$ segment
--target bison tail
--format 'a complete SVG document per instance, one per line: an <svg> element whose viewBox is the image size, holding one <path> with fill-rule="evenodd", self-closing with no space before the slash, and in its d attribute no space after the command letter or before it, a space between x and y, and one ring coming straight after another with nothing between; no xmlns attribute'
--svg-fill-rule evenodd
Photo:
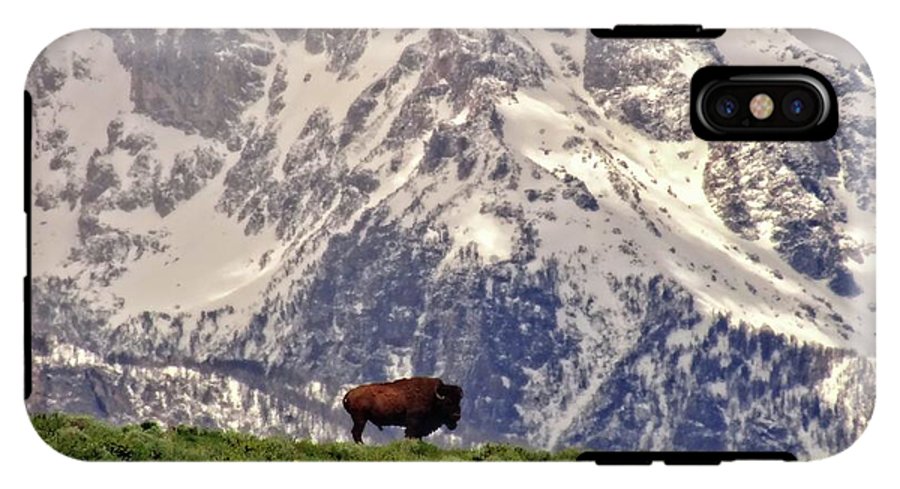
<svg viewBox="0 0 900 489"><path fill-rule="evenodd" d="M342 405L344 408L348 413L350 412L349 403L348 399L349 393L345 395L342 400Z"/></svg>

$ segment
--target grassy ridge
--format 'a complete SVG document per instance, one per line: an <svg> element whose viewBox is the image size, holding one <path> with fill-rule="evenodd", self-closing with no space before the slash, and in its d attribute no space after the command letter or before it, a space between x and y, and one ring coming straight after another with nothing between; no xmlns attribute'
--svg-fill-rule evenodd
<svg viewBox="0 0 900 489"><path fill-rule="evenodd" d="M294 440L284 437L272 437L262 438L242 433L183 426L164 428L150 421L139 425L115 426L88 417L59 414L38 414L31 417L33 426L41 437L55 450L73 458L84 460L189 460L198 461L221 460L250 461L345 461L514 461L574 460L579 452L575 449L554 453L527 449L513 445L492 443L471 449L445 449L423 441L400 440L381 446L338 442L316 443L305 440Z"/></svg>

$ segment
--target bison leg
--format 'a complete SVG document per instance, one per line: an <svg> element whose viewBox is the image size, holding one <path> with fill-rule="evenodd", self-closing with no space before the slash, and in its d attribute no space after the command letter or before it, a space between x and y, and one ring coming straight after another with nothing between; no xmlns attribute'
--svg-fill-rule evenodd
<svg viewBox="0 0 900 489"><path fill-rule="evenodd" d="M409 425L405 430L405 438L410 439L414 439L421 440L423 436L421 432L416 428Z"/></svg>
<svg viewBox="0 0 900 489"><path fill-rule="evenodd" d="M365 417L359 417L355 416L352 418L353 422L353 426L351 432L354 442L359 444L363 444L362 438L362 434L364 430L366 422L367 421Z"/></svg>
<svg viewBox="0 0 900 489"><path fill-rule="evenodd" d="M426 437L428 433L423 430L420 422L417 420L407 418L406 423L405 434L405 438L410 439L416 439L421 440L425 435Z"/></svg>
<svg viewBox="0 0 900 489"><path fill-rule="evenodd" d="M440 424L435 424L433 420L407 417L406 424L406 430L405 432L406 438L416 439L420 440L430 435L439 428Z"/></svg>

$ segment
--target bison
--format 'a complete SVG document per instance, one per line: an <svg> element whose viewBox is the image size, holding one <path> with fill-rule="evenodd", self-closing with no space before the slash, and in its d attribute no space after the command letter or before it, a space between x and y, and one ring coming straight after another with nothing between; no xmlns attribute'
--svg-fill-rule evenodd
<svg viewBox="0 0 900 489"><path fill-rule="evenodd" d="M461 417L460 402L463 396L463 390L458 386L446 384L439 378L415 377L391 382L361 385L349 391L344 397L342 403L345 409L351 416L353 424L351 431L353 439L356 443L362 443L362 434L367 421L372 423L381 430L385 426L405 426L405 438L420 439L429 435L445 424L450 431L455 429Z"/></svg>

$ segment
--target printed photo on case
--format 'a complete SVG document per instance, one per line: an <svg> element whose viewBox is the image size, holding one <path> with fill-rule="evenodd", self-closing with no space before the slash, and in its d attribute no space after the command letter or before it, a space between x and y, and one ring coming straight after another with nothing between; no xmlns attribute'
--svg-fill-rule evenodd
<svg viewBox="0 0 900 489"><path fill-rule="evenodd" d="M821 31L729 30L719 37L699 39L605 39L585 29L517 30L251 30L85 30L62 36L37 56L27 79L31 129L30 192L30 393L25 401L36 431L56 451L84 460L567 460L599 452L750 452L817 460L848 448L864 431L875 402L875 125L873 80L866 63L847 42ZM724 65L798 65L821 72L837 91L840 125L834 138L819 142L706 142L693 134L689 119L691 74L704 66Z"/></svg>

